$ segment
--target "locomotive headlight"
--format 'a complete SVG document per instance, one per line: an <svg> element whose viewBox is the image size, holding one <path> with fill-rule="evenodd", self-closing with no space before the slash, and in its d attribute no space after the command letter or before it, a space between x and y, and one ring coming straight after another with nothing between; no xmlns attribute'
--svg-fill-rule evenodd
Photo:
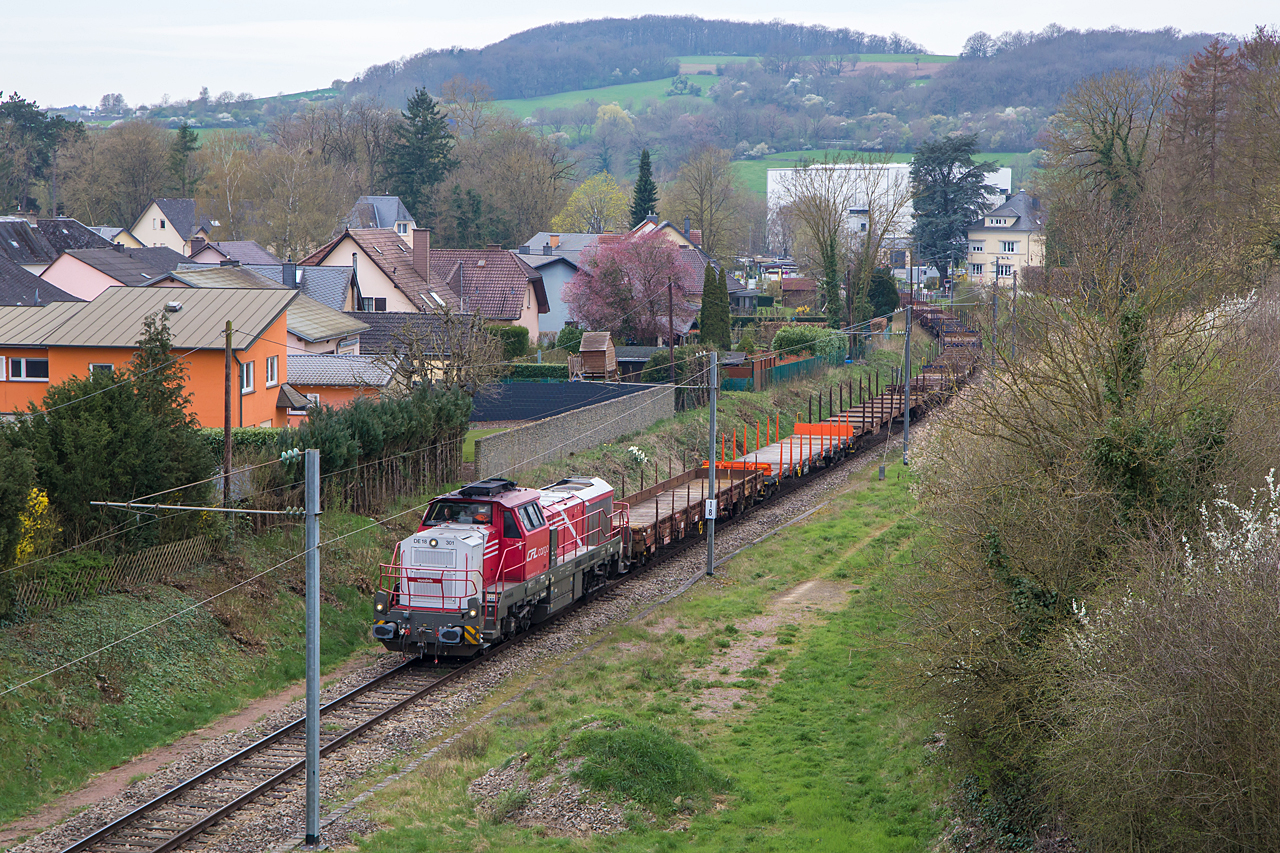
<svg viewBox="0 0 1280 853"><path fill-rule="evenodd" d="M438 547L438 539L432 537L429 541L429 546L433 548Z"/></svg>
<svg viewBox="0 0 1280 853"><path fill-rule="evenodd" d="M384 606L382 602L378 601L375 605L375 610L380 613L384 611Z"/></svg>
<svg viewBox="0 0 1280 853"><path fill-rule="evenodd" d="M468 607L467 614L468 618L474 619L478 616L479 608L479 600L476 598L472 598L468 600Z"/></svg>

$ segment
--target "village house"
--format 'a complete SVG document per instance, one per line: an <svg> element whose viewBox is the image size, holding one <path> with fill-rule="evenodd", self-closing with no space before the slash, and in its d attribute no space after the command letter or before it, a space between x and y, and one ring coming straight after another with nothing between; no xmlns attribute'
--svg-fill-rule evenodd
<svg viewBox="0 0 1280 853"><path fill-rule="evenodd" d="M45 305L55 302L76 302L81 300L65 292L22 267L4 255L0 255L0 305L19 306Z"/></svg>
<svg viewBox="0 0 1280 853"><path fill-rule="evenodd" d="M971 281L999 284L1011 284L1014 275L1029 266L1042 266L1044 262L1044 213L1037 199L1022 190L992 209L966 230L968 243L967 270Z"/></svg>
<svg viewBox="0 0 1280 853"><path fill-rule="evenodd" d="M197 236L191 240L191 250L189 256L193 263L217 264L227 261L235 261L243 265L277 265L281 263L280 259L254 241L217 241L209 242Z"/></svg>
<svg viewBox="0 0 1280 853"><path fill-rule="evenodd" d="M131 249L118 245L111 248L73 249L63 253L41 274L42 278L69 294L82 299L92 300L109 288L121 286L140 286L160 275L173 270L188 260L184 255L165 247L150 247Z"/></svg>
<svg viewBox="0 0 1280 853"><path fill-rule="evenodd" d="M233 378L232 426L285 426L289 408L298 400L283 392L287 378L287 310L301 296L296 290L267 288L210 288L177 290L163 287L113 287L90 302L59 302L40 307L0 307L0 358L4 359L0 382L0 413L11 415L41 403L49 386L99 370L124 371L136 351L146 317L160 314L166 319L172 336L172 351L187 370L186 390L192 399L191 411L201 426L219 426L223 424L226 390L224 343L226 322L232 325Z"/></svg>
<svg viewBox="0 0 1280 853"><path fill-rule="evenodd" d="M151 247L166 247L189 257L192 251L192 241L198 238L207 242L214 228L220 223L197 215L196 200L191 198L160 198L152 200L129 229L136 238Z"/></svg>

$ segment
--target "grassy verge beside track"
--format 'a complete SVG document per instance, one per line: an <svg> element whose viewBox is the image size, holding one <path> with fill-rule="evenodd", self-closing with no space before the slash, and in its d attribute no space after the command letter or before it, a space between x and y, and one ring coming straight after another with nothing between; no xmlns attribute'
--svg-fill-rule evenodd
<svg viewBox="0 0 1280 853"><path fill-rule="evenodd" d="M940 782L925 771L927 724L893 702L879 675L897 622L885 600L888 576L910 570L913 552L922 547L906 473L898 464L878 483L875 465L853 473L825 510L740 555L682 597L633 624L612 630L599 645L514 701L464 751L454 750L380 793L372 802L372 816L390 827L365 839L359 849L384 853L415 851L569 849L612 851L923 851L939 831ZM523 761L535 776L553 764L557 744L572 744L593 725L634 735L619 761L642 768L647 786L621 778L593 782L627 807L629 830L617 835L561 834L519 824L522 795L515 790L497 807L477 809L466 786L488 768Z"/></svg>

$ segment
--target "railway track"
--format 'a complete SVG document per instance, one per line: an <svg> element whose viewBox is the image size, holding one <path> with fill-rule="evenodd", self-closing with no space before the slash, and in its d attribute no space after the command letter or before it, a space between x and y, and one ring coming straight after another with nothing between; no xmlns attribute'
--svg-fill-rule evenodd
<svg viewBox="0 0 1280 853"><path fill-rule="evenodd" d="M304 784L305 754L305 718L297 719L63 849L61 853L159 853L200 845L200 837L236 811L265 797L281 799ZM333 755L350 742L410 707L426 700L449 685L497 661L507 651L528 642L569 615L598 601L607 602L619 597L624 583L705 543L705 533L695 533L658 547L644 564L606 584L585 599L512 640L492 648L482 656L443 672L415 659L382 674L327 703L321 708L321 757ZM847 461L864 457L892 436L892 420L882 432L855 447L836 449L813 473L821 478ZM814 476L784 478L757 507L767 506L814 482ZM752 509L717 522L725 528L751 516Z"/></svg>

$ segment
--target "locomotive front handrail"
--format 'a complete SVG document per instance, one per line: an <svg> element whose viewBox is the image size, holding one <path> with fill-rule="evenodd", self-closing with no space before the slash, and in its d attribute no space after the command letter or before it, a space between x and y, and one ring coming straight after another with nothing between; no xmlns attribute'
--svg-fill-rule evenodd
<svg viewBox="0 0 1280 853"><path fill-rule="evenodd" d="M441 569L407 566L398 563L380 564L382 584L380 588L390 591L394 608L415 611L449 613L467 610L467 600L480 597L480 589L472 577L475 573L468 568L458 569ZM440 594L415 593L407 587L411 584L439 585ZM444 595L444 586L446 582L463 584L467 591L461 594ZM439 599L440 606L417 605L413 603L414 598L428 598ZM446 606L447 601L456 602L453 606Z"/></svg>

